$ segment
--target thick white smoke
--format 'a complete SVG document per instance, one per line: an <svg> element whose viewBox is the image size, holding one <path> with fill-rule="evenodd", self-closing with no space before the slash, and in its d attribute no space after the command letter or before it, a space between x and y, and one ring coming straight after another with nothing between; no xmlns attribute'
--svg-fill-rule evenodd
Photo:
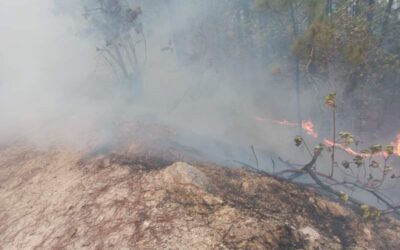
<svg viewBox="0 0 400 250"><path fill-rule="evenodd" d="M272 81L264 71L264 65L248 61L246 72L239 68L235 71L222 68L216 69L211 65L213 58L194 63L182 62L176 54L192 52L187 48L182 52L179 44L175 44L174 52L161 51L174 37L189 31L188 23L198 19L199 23L209 19L209 8L218 8L218 2L211 6L205 6L199 3L178 3L168 6L148 6L143 10L144 28L147 39L147 62L143 72L144 88L140 102L128 105L120 100L113 74L107 64L96 51L96 46L102 42L95 37L83 37L79 30L85 25L80 1L59 2L56 10L53 0L20 0L16 1L0 0L0 118L0 138L4 142L20 137L36 143L47 144L57 142L86 143L84 135L97 132L96 138L106 142L115 138L115 120L141 120L166 124L176 130L180 141L222 157L241 158L240 154L252 157L249 147L253 143L257 148L272 152L296 151L291 144L293 135L297 132L286 128L280 128L271 122L275 119L294 119L294 90L286 87L292 83ZM228 66L231 62L229 57L221 57ZM217 145L210 147L209 142L218 141ZM257 121L257 117L266 118L265 122ZM260 84L255 89L253 80ZM223 46L214 53L224 51ZM145 52L141 48L140 57Z"/></svg>

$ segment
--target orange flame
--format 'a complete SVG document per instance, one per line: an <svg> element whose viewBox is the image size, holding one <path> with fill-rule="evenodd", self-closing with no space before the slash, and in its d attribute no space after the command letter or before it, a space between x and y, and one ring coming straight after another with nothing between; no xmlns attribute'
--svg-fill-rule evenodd
<svg viewBox="0 0 400 250"><path fill-rule="evenodd" d="M391 143L391 144L394 148L394 154L399 155L400 157L400 134L398 134L396 138L396 141Z"/></svg>
<svg viewBox="0 0 400 250"><path fill-rule="evenodd" d="M334 143L333 141L326 139L324 139L324 144L329 147L331 147L335 144L335 147L340 149L344 151L353 156L361 156L366 158L372 156L372 154L358 152L351 148L351 147L344 145L340 143ZM310 121L302 121L302 127L303 129L306 133L314 138L318 138L319 136L317 132L315 131L314 124ZM396 141L391 143L391 144L394 148L394 154L398 156L400 156L400 134L398 134L396 138ZM276 124L286 126L296 126L299 124L290 122L287 120L274 120L273 122ZM387 157L387 153L385 152L381 152L373 155L381 155L385 157ZM256 117L257 122L258 121L266 121L264 118Z"/></svg>
<svg viewBox="0 0 400 250"><path fill-rule="evenodd" d="M354 156L358 156L367 157L371 156L370 154L366 154L357 152L350 147L347 147L342 144L338 143L333 143L333 141L326 139L325 138L324 143L325 145L329 147L333 147L331 146L336 145L334 146L343 150L349 154Z"/></svg>
<svg viewBox="0 0 400 250"><path fill-rule="evenodd" d="M305 132L309 135L315 138L318 138L318 134L315 130L314 128L314 124L310 121L302 121L302 127ZM290 122L287 120L274 120L273 123L280 125L293 127L298 125L298 123L294 123ZM259 117L256 117L256 120L259 121L264 121L266 120Z"/></svg>
<svg viewBox="0 0 400 250"><path fill-rule="evenodd" d="M265 122L266 120L266 119L258 116L257 115L254 119L259 122Z"/></svg>
<svg viewBox="0 0 400 250"><path fill-rule="evenodd" d="M314 124L310 121L302 121L302 127L305 131L306 133L315 138L318 138L318 133L315 132L314 128Z"/></svg>
<svg viewBox="0 0 400 250"><path fill-rule="evenodd" d="M287 120L281 120L283 121L277 120L272 121L276 124L287 126L297 126L297 123L292 123Z"/></svg>

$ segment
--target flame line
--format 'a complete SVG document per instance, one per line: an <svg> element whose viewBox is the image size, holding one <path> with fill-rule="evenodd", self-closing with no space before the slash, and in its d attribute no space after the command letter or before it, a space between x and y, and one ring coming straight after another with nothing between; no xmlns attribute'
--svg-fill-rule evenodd
<svg viewBox="0 0 400 250"><path fill-rule="evenodd" d="M358 152L351 148L340 143L335 143L332 141L328 139L324 139L323 143L327 146L331 147L334 145L339 148L343 150L349 154L355 156L359 156L367 158L376 155L380 155L387 158L387 154L385 152L381 152L376 154L371 154ZM316 139L320 137L318 134L315 130L314 124L310 121L302 121L302 127L305 132L312 137ZM390 143L394 148L394 154L398 156L400 156L400 134L398 134L396 138L396 141ZM298 123L289 122L288 120L273 120L273 123L283 126L288 126L293 127L298 125ZM256 117L255 119L260 122L264 122L268 120L261 117Z"/></svg>

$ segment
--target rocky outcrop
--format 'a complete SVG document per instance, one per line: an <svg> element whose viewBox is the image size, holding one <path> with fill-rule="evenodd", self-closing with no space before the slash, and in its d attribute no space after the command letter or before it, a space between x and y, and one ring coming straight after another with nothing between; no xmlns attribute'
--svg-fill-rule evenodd
<svg viewBox="0 0 400 250"><path fill-rule="evenodd" d="M282 249L397 249L400 244L400 223L393 218L384 217L378 222L363 221L354 211L321 197L310 191L276 179L241 169L224 168L210 164L205 165L180 162L161 166L160 161L144 166L145 159L138 160L125 153L95 156L88 159L84 153L71 150L41 151L25 147L3 148L0 153L0 249Z"/></svg>

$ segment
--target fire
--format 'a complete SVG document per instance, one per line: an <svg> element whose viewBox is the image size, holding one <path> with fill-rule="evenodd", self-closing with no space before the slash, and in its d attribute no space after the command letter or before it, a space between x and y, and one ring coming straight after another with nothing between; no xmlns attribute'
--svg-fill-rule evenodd
<svg viewBox="0 0 400 250"><path fill-rule="evenodd" d="M276 124L287 126L297 126L297 123L292 123L287 120L281 120L283 121L277 120L272 121Z"/></svg>
<svg viewBox="0 0 400 250"><path fill-rule="evenodd" d="M302 121L302 127L303 129L306 133L314 138L318 138L318 134L315 130L314 128L314 124L310 121ZM289 120L274 120L273 122L276 124L286 126L291 126L293 127L298 125L297 123L293 123L288 121Z"/></svg>
<svg viewBox="0 0 400 250"><path fill-rule="evenodd" d="M400 134L398 134L395 142L392 142L391 144L394 148L394 154L399 155L400 157Z"/></svg>
<svg viewBox="0 0 400 250"><path fill-rule="evenodd" d="M259 122L265 122L266 120L266 119L258 116L257 115L254 119Z"/></svg>
<svg viewBox="0 0 400 250"><path fill-rule="evenodd" d="M342 144L338 143L336 143L334 144L331 140L325 139L324 142L325 145L329 147L333 147L331 146L336 145L334 146L343 150L349 154L354 156L358 156L367 157L371 156L370 154L366 154L357 152L350 147L347 147Z"/></svg>
<svg viewBox="0 0 400 250"><path fill-rule="evenodd" d="M324 139L323 143L327 146L331 148L334 144L336 148L340 149L353 156L359 156L366 157L366 158L371 156L371 154L365 153L361 153L356 151L350 147L343 144L337 142L335 143L332 141L328 139ZM319 138L318 134L315 130L314 124L310 121L302 121L302 127L303 129L306 133L314 138ZM400 156L400 134L398 134L396 138L396 141L391 143L391 144L394 148L394 155ZM284 126L289 126L293 127L298 125L297 123L293 123L288 121L289 120L274 120L273 123ZM257 122L258 121L266 121L266 119L260 117L256 117ZM387 156L385 152L381 152L374 155L383 155L384 157L388 157Z"/></svg>
<svg viewBox="0 0 400 250"><path fill-rule="evenodd" d="M315 132L314 128L314 124L310 121L302 121L302 127L306 133L313 137L314 138L318 138L318 133Z"/></svg>

